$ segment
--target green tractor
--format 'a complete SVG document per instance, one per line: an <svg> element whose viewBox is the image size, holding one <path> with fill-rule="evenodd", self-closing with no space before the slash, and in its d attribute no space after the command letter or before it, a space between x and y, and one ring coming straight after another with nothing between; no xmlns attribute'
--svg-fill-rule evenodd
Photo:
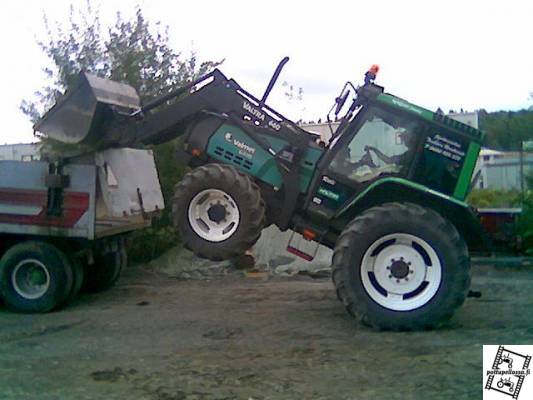
<svg viewBox="0 0 533 400"><path fill-rule="evenodd" d="M253 246L266 226L275 224L282 230L290 229L302 235L303 239L333 248L332 275L337 295L351 316L377 329L392 330L417 330L437 327L449 319L466 298L470 283L470 252L485 250L484 234L476 216L465 202L483 136L482 132L389 94L374 83L377 67L368 71L362 86L346 83L327 117L341 122L326 144L265 104L285 62L286 57L278 66L261 100L255 97L217 70L190 84L142 106L133 88L82 73L78 84L36 125L36 129L51 137L70 143L82 143L96 148L134 146L160 143L181 136L176 159L192 168L177 186L172 203L174 224L185 246L201 257L213 260L231 259L242 254ZM288 246L291 252L311 261L313 256L295 246Z"/></svg>

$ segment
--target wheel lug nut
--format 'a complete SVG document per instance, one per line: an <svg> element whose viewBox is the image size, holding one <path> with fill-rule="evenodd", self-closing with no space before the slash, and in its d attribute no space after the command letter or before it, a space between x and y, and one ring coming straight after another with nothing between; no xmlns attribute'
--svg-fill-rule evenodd
<svg viewBox="0 0 533 400"><path fill-rule="evenodd" d="M398 279L395 281L398 283L400 283L400 280Z"/></svg>
<svg viewBox="0 0 533 400"><path fill-rule="evenodd" d="M411 265L411 262L407 262L408 265Z"/></svg>
<svg viewBox="0 0 533 400"><path fill-rule="evenodd" d="M400 257L400 260L403 261L405 259L402 257Z"/></svg>
<svg viewBox="0 0 533 400"><path fill-rule="evenodd" d="M408 281L410 279L407 277L405 277L405 280Z"/></svg>
<svg viewBox="0 0 533 400"><path fill-rule="evenodd" d="M392 278L392 276L393 275L389 274L389 278Z"/></svg>
<svg viewBox="0 0 533 400"><path fill-rule="evenodd" d="M413 270L409 270L409 273L412 274L413 272Z"/></svg>
<svg viewBox="0 0 533 400"><path fill-rule="evenodd" d="M390 270L390 266L387 266L386 269L389 270Z"/></svg>

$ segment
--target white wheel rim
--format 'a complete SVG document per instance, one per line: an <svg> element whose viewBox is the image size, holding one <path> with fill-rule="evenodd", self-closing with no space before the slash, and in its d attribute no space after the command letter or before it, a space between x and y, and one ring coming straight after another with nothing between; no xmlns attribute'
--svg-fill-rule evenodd
<svg viewBox="0 0 533 400"><path fill-rule="evenodd" d="M236 203L230 195L219 189L207 189L200 192L191 200L188 210L188 220L191 227L196 234L207 241L214 242L220 242L225 240L232 236L239 226L240 218L240 213Z"/></svg>
<svg viewBox="0 0 533 400"><path fill-rule="evenodd" d="M17 294L26 299L30 300L34 300L43 296L48 290L50 286L50 275L45 265L37 259L27 259L18 263L13 270L11 277L12 285Z"/></svg>
<svg viewBox="0 0 533 400"><path fill-rule="evenodd" d="M430 301L438 291L442 278L442 268L439 257L433 248L425 241L417 236L401 233L395 233L383 237L375 241L364 254L360 269L363 287L368 295L378 304L388 309L396 311L409 311L421 307Z"/></svg>

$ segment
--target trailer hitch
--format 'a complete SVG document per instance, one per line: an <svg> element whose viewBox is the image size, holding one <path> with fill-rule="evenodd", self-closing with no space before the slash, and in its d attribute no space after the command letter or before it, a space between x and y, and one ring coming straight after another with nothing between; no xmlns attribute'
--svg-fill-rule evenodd
<svg viewBox="0 0 533 400"><path fill-rule="evenodd" d="M65 188L69 187L70 181L70 177L63 174L63 161L57 161L49 164L48 173L45 177L45 184L47 187L47 215L52 216L61 216L63 211L63 192Z"/></svg>

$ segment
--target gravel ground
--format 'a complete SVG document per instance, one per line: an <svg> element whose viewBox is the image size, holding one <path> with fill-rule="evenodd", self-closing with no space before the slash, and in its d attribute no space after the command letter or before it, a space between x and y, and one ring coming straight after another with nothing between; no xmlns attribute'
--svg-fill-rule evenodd
<svg viewBox="0 0 533 400"><path fill-rule="evenodd" d="M193 280L173 278L145 267L128 269L115 288L100 295L83 295L65 310L45 315L19 315L0 309L0 400L18 399L145 399L149 400L214 399L477 399L482 397L482 344L533 344L533 267L474 267L473 289L482 292L482 298L470 298L447 327L437 331L406 333L378 333L357 324L345 312L336 298L329 279L305 276L275 277L260 273L249 276L239 272Z"/></svg>

